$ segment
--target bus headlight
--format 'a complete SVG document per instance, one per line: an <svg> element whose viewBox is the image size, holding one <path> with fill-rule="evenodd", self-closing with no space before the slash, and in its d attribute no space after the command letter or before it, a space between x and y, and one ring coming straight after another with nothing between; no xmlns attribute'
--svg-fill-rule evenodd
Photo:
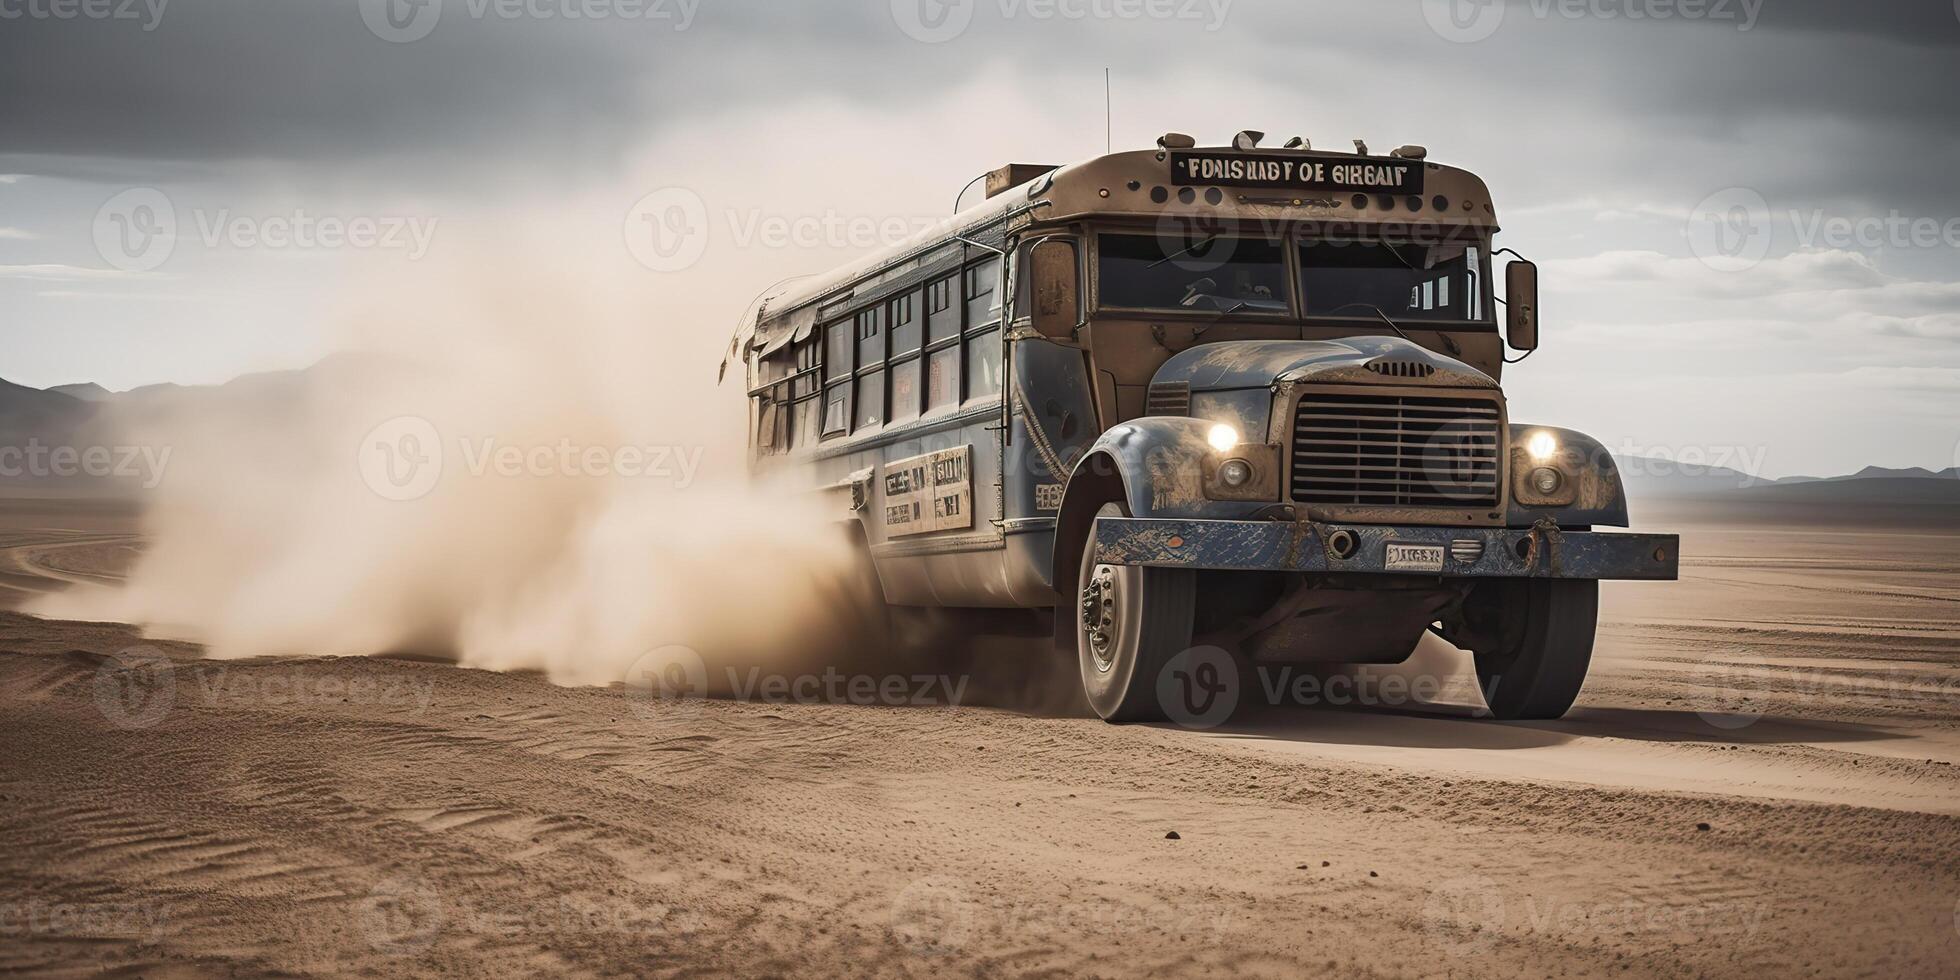
<svg viewBox="0 0 1960 980"><path fill-rule="evenodd" d="M1526 448L1533 461L1542 463L1550 460L1558 452L1559 446L1557 438L1550 432L1541 430L1532 434L1527 441Z"/></svg>
<svg viewBox="0 0 1960 980"><path fill-rule="evenodd" d="M1530 475L1531 487L1540 495L1548 497L1555 495L1561 487L1563 480L1561 475L1557 470L1547 467L1540 467L1533 470Z"/></svg>
<svg viewBox="0 0 1960 980"><path fill-rule="evenodd" d="M1229 451L1239 445L1241 437L1237 429L1231 425L1220 423L1210 429L1207 436L1207 441L1213 449L1221 453Z"/></svg>
<svg viewBox="0 0 1960 980"><path fill-rule="evenodd" d="M1249 463L1241 459L1230 459L1221 464L1218 473L1220 481L1226 486L1235 489L1245 486L1252 478L1252 469Z"/></svg>

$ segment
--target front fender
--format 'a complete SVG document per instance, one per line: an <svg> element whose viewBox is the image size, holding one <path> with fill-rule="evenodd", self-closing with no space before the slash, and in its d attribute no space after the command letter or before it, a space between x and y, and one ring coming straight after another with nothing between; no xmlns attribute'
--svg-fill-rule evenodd
<svg viewBox="0 0 1960 980"><path fill-rule="evenodd" d="M1583 433L1563 428L1512 423L1510 457L1511 491L1506 523L1514 527L1527 526L1547 518L1560 527L1597 526L1626 527L1630 524L1621 473L1612 456L1598 441ZM1560 492L1550 495L1539 494L1530 482L1531 471L1541 467L1554 468L1563 478ZM1527 447L1532 436L1543 431L1556 437L1559 445L1551 460L1533 460Z"/></svg>
<svg viewBox="0 0 1960 980"><path fill-rule="evenodd" d="M1087 450L1070 473L1056 524L1054 582L1065 594L1075 579L1082 546L1097 510L1110 501L1122 501L1129 516L1228 520L1250 518L1273 503L1269 501L1228 501L1207 499L1203 487L1203 463L1212 451L1205 437L1216 421L1189 417L1144 417L1119 424L1104 432Z"/></svg>

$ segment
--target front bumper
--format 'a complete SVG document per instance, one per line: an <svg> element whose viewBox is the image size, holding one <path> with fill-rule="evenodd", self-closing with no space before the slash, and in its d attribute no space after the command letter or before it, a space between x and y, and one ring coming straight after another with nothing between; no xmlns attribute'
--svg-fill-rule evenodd
<svg viewBox="0 0 1960 980"><path fill-rule="evenodd" d="M1097 561L1110 564L1213 569L1477 577L1655 580L1678 579L1678 535L1563 531L1545 522L1531 528L1462 528L1297 522L1146 518L1102 518L1096 524ZM1389 545L1441 547L1440 567L1408 567L1409 549L1397 549L1404 567L1389 568ZM1340 530L1351 533L1353 547L1347 558L1339 557Z"/></svg>

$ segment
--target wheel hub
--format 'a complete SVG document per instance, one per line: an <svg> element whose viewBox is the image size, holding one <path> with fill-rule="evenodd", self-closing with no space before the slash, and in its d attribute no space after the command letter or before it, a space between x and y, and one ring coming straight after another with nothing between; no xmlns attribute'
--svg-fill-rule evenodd
<svg viewBox="0 0 1960 980"><path fill-rule="evenodd" d="M1118 594L1117 579L1113 566L1104 564L1096 566L1081 589L1080 596L1082 628L1090 650L1100 669L1107 670L1112 662L1117 636Z"/></svg>

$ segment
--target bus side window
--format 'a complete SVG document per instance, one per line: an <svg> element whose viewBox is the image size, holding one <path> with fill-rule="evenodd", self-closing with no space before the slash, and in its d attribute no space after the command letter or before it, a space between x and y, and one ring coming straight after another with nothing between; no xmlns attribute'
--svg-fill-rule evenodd
<svg viewBox="0 0 1960 980"><path fill-rule="evenodd" d="M825 326L825 342L823 376L825 382L821 428L821 435L825 437L845 432L849 430L854 321L846 319Z"/></svg>
<svg viewBox="0 0 1960 980"><path fill-rule="evenodd" d="M889 420L898 421L916 418L920 413L922 401L920 387L920 357L922 325L918 311L919 301L925 294L916 289L895 298L890 302L888 319L891 342L890 367L891 402L888 414Z"/></svg>
<svg viewBox="0 0 1960 980"><path fill-rule="evenodd" d="M814 444L820 436L818 411L820 406L819 342L813 337L796 344L796 373L791 392L795 404L790 423L790 437L794 445L801 447Z"/></svg>
<svg viewBox="0 0 1960 980"><path fill-rule="evenodd" d="M1000 258L996 256L982 260L968 267L966 271L965 288L966 324L969 329L999 319L1001 306L998 294L998 281L1000 270Z"/></svg>
<svg viewBox="0 0 1960 980"><path fill-rule="evenodd" d="M965 272L966 398L996 395L1001 391L1001 346L998 327L1001 311L998 282L1001 266L1000 257L994 256L970 265Z"/></svg>
<svg viewBox="0 0 1960 980"><path fill-rule="evenodd" d="M953 274L927 284L925 295L927 334L925 381L926 408L928 412L956 405L960 400L961 319L963 306L956 293L960 291L961 275Z"/></svg>

